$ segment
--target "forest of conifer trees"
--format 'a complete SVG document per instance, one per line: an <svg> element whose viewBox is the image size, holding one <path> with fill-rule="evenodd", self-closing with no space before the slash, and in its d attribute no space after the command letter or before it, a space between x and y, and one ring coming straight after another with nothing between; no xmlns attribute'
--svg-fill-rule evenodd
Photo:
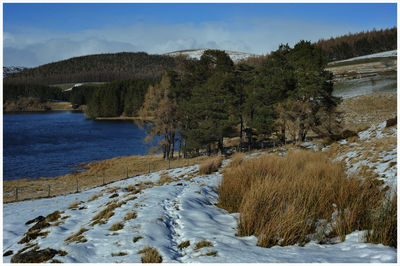
<svg viewBox="0 0 400 266"><path fill-rule="evenodd" d="M188 62L183 72L166 71L158 84L150 87L145 97L143 106L139 112L140 116L153 118L152 126L148 130L149 138L161 137L159 144L165 158L173 158L174 144L179 142L179 150L186 156L196 154L203 149L209 154L216 150L224 153L224 138L240 137L241 147L247 146L251 147L273 136L280 142L293 141L304 141L311 130L325 135L334 134L339 128L336 122L338 98L332 96L333 86L331 73L325 70L327 61L321 48L309 42L301 41L292 48L287 45L282 45L275 51L257 68L244 64L235 65L224 51L214 50L205 51L198 63Z"/></svg>

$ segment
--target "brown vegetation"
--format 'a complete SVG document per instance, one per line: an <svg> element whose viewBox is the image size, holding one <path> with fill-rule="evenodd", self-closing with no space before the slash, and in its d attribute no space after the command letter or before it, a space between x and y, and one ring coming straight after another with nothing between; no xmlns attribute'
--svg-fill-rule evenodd
<svg viewBox="0 0 400 266"><path fill-rule="evenodd" d="M89 230L85 228L81 228L78 232L66 238L65 241L68 244L74 242L80 243L87 242L87 240L82 234L87 231Z"/></svg>
<svg viewBox="0 0 400 266"><path fill-rule="evenodd" d="M108 229L111 231L117 231L123 229L124 225L122 222L118 222L114 224Z"/></svg>
<svg viewBox="0 0 400 266"><path fill-rule="evenodd" d="M161 256L156 249L150 247L146 247L138 252L138 254L144 254L141 259L142 263L160 263L162 262L162 258Z"/></svg>
<svg viewBox="0 0 400 266"><path fill-rule="evenodd" d="M136 219L137 218L137 214L134 210L133 212L130 212L125 215L124 220L125 221L133 219Z"/></svg>
<svg viewBox="0 0 400 266"><path fill-rule="evenodd" d="M93 201L102 196L103 196L103 193L97 193L99 194L95 194L87 201L89 202Z"/></svg>
<svg viewBox="0 0 400 266"><path fill-rule="evenodd" d="M15 188L18 187L18 201L28 199L40 198L48 196L48 187L50 184L51 190L51 195L59 195L72 193L76 193L76 177L78 180L80 191L100 186L102 185L103 173L106 184L126 178L126 169L128 168L130 177L141 174L148 173L150 164L151 171L158 171L168 169L169 163L161 157L163 155L157 154L158 155L135 156L118 157L108 160L91 162L82 166L86 171L73 174L68 174L64 176L51 178L28 179L8 180L3 181L3 202L15 202ZM198 164L207 159L207 156L195 157L197 158L170 160L170 168L180 167Z"/></svg>
<svg viewBox="0 0 400 266"><path fill-rule="evenodd" d="M189 245L190 247L190 241L188 240L186 241L185 241L179 244L178 247L181 251L182 250L188 247Z"/></svg>
<svg viewBox="0 0 400 266"><path fill-rule="evenodd" d="M338 111L345 113L343 117L343 129L346 129L358 132L367 128L374 124L390 119L396 116L397 104L397 93L373 93L375 94L362 95L360 96L343 99L342 103L338 106Z"/></svg>
<svg viewBox="0 0 400 266"><path fill-rule="evenodd" d="M316 231L315 222L319 219L331 220L332 214L336 212L335 225L332 234L340 236L343 240L345 235L355 230L369 229L371 225L371 219L370 214L379 204L383 194L370 178L363 180L353 176L347 177L343 167L338 163L332 163L325 154L308 151L293 150L288 152L287 157L280 157L276 155L267 155L244 161L243 165L232 168L226 170L219 190L220 198L219 205L229 211L241 213L238 228L238 234L242 236L254 234L258 236L258 245L265 247L281 245L304 244L308 240L308 235Z"/></svg>
<svg viewBox="0 0 400 266"><path fill-rule="evenodd" d="M215 156L211 157L202 163L200 166L199 172L201 175L210 174L217 171L222 164L223 158L222 156L218 155L219 156Z"/></svg>
<svg viewBox="0 0 400 266"><path fill-rule="evenodd" d="M194 250L198 250L204 247L211 247L214 245L210 242L205 240L201 240L203 241L198 242L195 246Z"/></svg>

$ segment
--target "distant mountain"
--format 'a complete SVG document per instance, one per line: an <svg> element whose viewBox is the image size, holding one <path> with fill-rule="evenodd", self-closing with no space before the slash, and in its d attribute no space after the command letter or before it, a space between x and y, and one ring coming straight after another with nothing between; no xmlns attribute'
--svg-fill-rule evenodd
<svg viewBox="0 0 400 266"><path fill-rule="evenodd" d="M201 49L183 50L171 52L163 54L164 55L173 56L171 57L182 56L188 56L189 58L196 59L200 59L201 55L208 49L201 48L203 49ZM224 50L230 57L234 63L238 63L241 60L253 57L258 57L259 55L242 52Z"/></svg>
<svg viewBox="0 0 400 266"><path fill-rule="evenodd" d="M6 66L8 67L3 67L3 78L11 75L25 70L29 68L18 66Z"/></svg>

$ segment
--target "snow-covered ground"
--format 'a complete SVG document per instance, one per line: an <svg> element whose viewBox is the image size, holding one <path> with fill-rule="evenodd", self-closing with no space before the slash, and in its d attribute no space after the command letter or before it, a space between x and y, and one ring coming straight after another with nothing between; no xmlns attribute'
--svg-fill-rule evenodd
<svg viewBox="0 0 400 266"><path fill-rule="evenodd" d="M393 57L397 56L397 50L391 50L393 51L389 51L378 53L362 56L351 58L349 59L332 62L329 64L335 64L345 62L360 60L365 59L383 57Z"/></svg>
<svg viewBox="0 0 400 266"><path fill-rule="evenodd" d="M339 152L336 159L345 162L349 173L356 173L361 170L366 168L376 174L378 179L382 180L391 190L393 193L397 188L397 126L386 127L386 121L375 125L357 134L359 138L350 143L346 140L339 141Z"/></svg>
<svg viewBox="0 0 400 266"><path fill-rule="evenodd" d="M53 259L63 262L101 262L105 263L118 262L140 263L142 255L137 252L147 246L157 249L165 262L248 262L269 262L273 263L288 262L308 263L313 262L341 262L345 263L364 262L397 262L397 249L377 244L363 243L363 232L354 232L346 237L346 241L337 244L321 245L312 241L303 247L295 246L264 248L256 246L257 240L256 236L244 237L236 237L238 214L231 214L216 206L218 199L217 188L223 175L219 172L203 176L198 175L198 165L143 175L79 193L47 199L43 199L7 204L3 205L3 253L12 250L14 255L26 245L17 243L33 224L25 225L26 221L33 219L40 215L45 216L55 211L63 211L56 226L53 221L50 227L44 228L41 232L50 232L44 237L39 237L29 242L37 245L41 249L50 248L67 252L66 256L56 255ZM113 210L114 214L103 224L92 225L92 218L102 210L106 208L106 204L111 201L124 203ZM66 242L65 239L78 232L82 228L88 229L81 234L87 242ZM167 173L174 181L157 186L157 181ZM148 187L135 194L127 186L140 184ZM108 230L112 225L122 221L123 228L116 231ZM211 245L198 249L194 247L202 240L209 241ZM138 217L124 221L124 217L131 212L136 212ZM188 247L180 249L178 245L186 241L191 242ZM9 263L12 255L3 257L3 263ZM93 201L88 200L99 193L104 194ZM68 208L73 202L79 202L75 209Z"/></svg>
<svg viewBox="0 0 400 266"><path fill-rule="evenodd" d="M164 54L175 57L173 56L185 55L189 57L190 58L196 59L200 59L201 55L208 49L195 49L193 50L187 50L177 51ZM225 50L224 50L230 57L234 63L236 63L243 59L246 59L250 57L255 57L258 55L248 53Z"/></svg>

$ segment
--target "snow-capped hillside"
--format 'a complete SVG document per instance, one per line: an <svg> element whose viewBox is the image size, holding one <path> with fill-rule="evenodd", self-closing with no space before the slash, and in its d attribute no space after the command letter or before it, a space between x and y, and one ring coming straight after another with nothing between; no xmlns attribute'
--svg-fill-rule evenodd
<svg viewBox="0 0 400 266"><path fill-rule="evenodd" d="M308 263L313 262L344 262L348 263L361 262L397 262L397 250L386 246L367 243L363 243L363 232L354 232L348 235L345 241L337 244L322 245L312 240L303 247L295 245L291 246L266 248L258 247L256 236L242 237L236 236L238 214L232 214L216 206L218 199L217 188L222 177L220 172L208 175L199 175L197 165L142 175L78 193L46 199L11 203L3 206L3 255L3 262L7 263L19 252L26 254L36 254L41 251L47 254L42 261L76 263L80 262L125 263L140 263L142 254L137 253L147 247L155 248L161 256L163 262L172 263L181 262L186 263L195 262L200 263L267 262L271 263L286 262ZM37 222L39 219L27 225L26 222L40 216L45 220Z"/></svg>
<svg viewBox="0 0 400 266"><path fill-rule="evenodd" d="M176 51L164 54L165 55L174 56L172 57L182 55L187 56L190 58L196 59L200 59L201 55L208 49L194 49L192 50L186 50ZM230 57L234 63L236 63L243 59L246 59L250 57L255 57L259 55L242 52L238 52L234 51L224 50Z"/></svg>
<svg viewBox="0 0 400 266"><path fill-rule="evenodd" d="M28 68L24 67L16 66L9 66L7 67L3 67L3 78L8 76L12 74L20 72Z"/></svg>

